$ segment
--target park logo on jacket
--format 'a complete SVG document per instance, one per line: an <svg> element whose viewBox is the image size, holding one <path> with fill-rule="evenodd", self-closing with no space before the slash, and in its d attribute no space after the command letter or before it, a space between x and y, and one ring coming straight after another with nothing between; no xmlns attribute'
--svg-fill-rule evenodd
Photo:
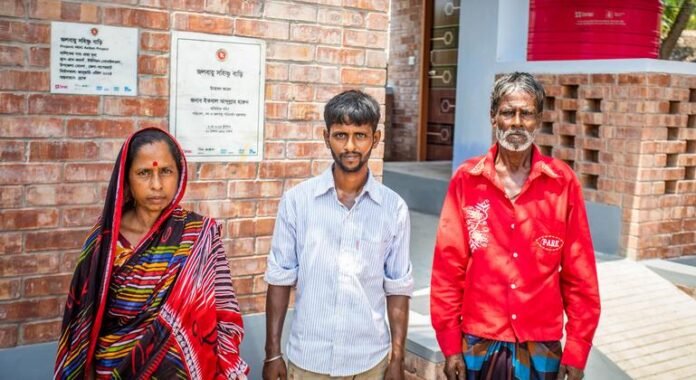
<svg viewBox="0 0 696 380"><path fill-rule="evenodd" d="M537 245L541 248L548 251L556 251L560 250L563 246L564 242L561 238L551 235L545 235L536 239Z"/></svg>

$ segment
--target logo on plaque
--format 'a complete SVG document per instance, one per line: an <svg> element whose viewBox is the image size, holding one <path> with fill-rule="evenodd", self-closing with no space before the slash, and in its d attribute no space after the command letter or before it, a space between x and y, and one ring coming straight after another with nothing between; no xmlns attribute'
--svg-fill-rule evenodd
<svg viewBox="0 0 696 380"><path fill-rule="evenodd" d="M94 27L90 29L90 31L93 36L97 36L97 35L99 32L98 28Z"/></svg>
<svg viewBox="0 0 696 380"><path fill-rule="evenodd" d="M216 53L216 57L219 61L223 62L226 61L228 52L225 49L221 48L222 49L218 49Z"/></svg>

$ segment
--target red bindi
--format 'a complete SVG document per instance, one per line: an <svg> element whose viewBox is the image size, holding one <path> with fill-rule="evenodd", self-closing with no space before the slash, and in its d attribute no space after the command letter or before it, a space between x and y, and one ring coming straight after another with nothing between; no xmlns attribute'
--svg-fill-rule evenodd
<svg viewBox="0 0 696 380"><path fill-rule="evenodd" d="M157 161L153 161L152 164L153 167L157 167L158 166L158 162Z"/></svg>

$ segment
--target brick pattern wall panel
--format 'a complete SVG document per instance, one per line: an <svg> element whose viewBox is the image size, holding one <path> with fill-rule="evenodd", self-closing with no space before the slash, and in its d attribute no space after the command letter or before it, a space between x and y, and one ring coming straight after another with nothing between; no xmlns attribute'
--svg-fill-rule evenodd
<svg viewBox="0 0 696 380"><path fill-rule="evenodd" d="M245 313L264 311L266 289L262 278L280 196L285 190L329 167L331 159L322 141L324 102L342 90L356 88L366 91L384 105L389 17L387 1L255 1L219 0L195 1L38 1L10 2L0 14L0 348L57 340L65 298L82 240L100 212L113 162L126 135L145 127L168 128L170 31L177 30L260 38L267 41L265 155L262 163L189 163L189 186L184 206L216 218L223 227L224 241L241 307ZM139 28L139 96L132 98L101 96L56 95L49 93L50 22L59 20ZM384 147L381 143L369 165L374 174L381 179Z"/></svg>
<svg viewBox="0 0 696 380"><path fill-rule="evenodd" d="M585 74L539 75L545 86L547 94L540 132L536 140L544 153L563 160L575 170L581 182L587 200L622 208L621 253L633 258L671 257L696 254L696 143L696 76L658 73L627 73L623 74Z"/></svg>
<svg viewBox="0 0 696 380"><path fill-rule="evenodd" d="M392 117L387 133L385 159L395 161L413 161L417 159L418 126L420 114L419 100L421 43L419 38L422 34L421 14L423 10L423 2L419 0L391 0L391 23L390 36L388 82L394 91L393 97L394 101ZM416 57L416 63L409 66L408 57Z"/></svg>

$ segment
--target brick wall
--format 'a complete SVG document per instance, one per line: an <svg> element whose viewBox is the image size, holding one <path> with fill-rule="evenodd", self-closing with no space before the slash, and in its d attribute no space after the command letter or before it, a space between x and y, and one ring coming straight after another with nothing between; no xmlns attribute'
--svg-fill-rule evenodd
<svg viewBox="0 0 696 380"><path fill-rule="evenodd" d="M56 340L59 331L63 305L81 241L99 213L113 163L124 137L139 128L154 126L167 129L168 115L170 29L262 38L267 41L266 90L265 157L262 163L190 163L190 181L185 204L195 211L215 217L223 224L225 245L243 312L263 311L265 286L262 277L279 199L284 190L326 168L331 159L321 140L323 104L342 89L362 88L384 104L384 92L389 1L385 0L308 0L304 1L240 0L121 0L117 2L91 2L48 0L0 0L0 348ZM139 96L134 98L99 96L53 95L49 93L50 20L82 22L139 28ZM381 177L383 146L379 146L370 165L375 174Z"/></svg>
<svg viewBox="0 0 696 380"><path fill-rule="evenodd" d="M421 37L422 33L421 16L423 9L423 0L391 0L391 9L390 46L388 67L388 82L394 91L394 105L392 117L386 140L388 145L385 149L385 160L398 161L415 161L417 157L417 136L420 113L419 98L420 74ZM409 65L407 59L412 56L416 58L415 65Z"/></svg>
<svg viewBox="0 0 696 380"><path fill-rule="evenodd" d="M542 129L536 140L545 153L564 160L575 169L583 185L586 200L619 207L622 211L621 253L631 258L639 259L696 254L696 76L658 73L628 73L626 74L537 75L544 83L547 93Z"/></svg>

